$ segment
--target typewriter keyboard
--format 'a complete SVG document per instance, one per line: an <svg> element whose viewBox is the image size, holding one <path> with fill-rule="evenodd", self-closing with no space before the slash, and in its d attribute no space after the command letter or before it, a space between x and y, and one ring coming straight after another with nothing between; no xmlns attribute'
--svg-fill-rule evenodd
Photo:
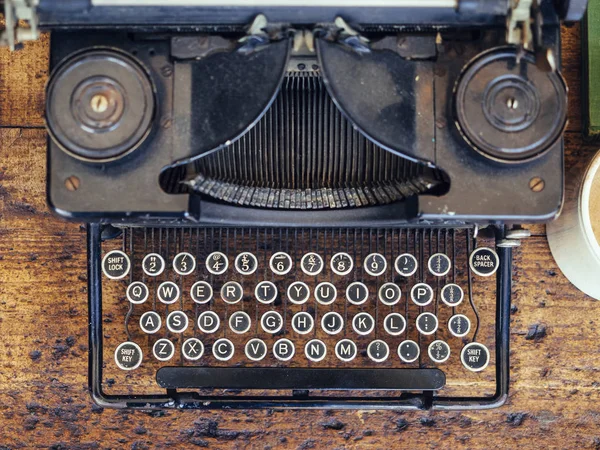
<svg viewBox="0 0 600 450"><path fill-rule="evenodd" d="M437 391L482 383L489 390L494 384L494 349L495 273L500 263L493 242L476 242L470 228L386 229L229 229L207 228L122 228L120 237L104 242L102 252L105 366L113 382L171 389L289 390L304 389L333 390L400 390Z"/></svg>

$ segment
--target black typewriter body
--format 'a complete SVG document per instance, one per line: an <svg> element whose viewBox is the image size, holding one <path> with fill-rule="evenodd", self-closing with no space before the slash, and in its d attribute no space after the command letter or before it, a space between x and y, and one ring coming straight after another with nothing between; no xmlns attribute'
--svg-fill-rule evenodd
<svg viewBox="0 0 600 450"><path fill-rule="evenodd" d="M447 2L449 6L360 7L323 5L253 7L111 6L100 0L81 9L76 1L59 7L43 0L39 7L39 26L51 30L51 76L47 87L48 161L48 204L61 217L88 223L88 274L90 329L90 390L95 401L104 406L136 408L269 408L470 409L498 407L507 399L509 378L509 323L513 248L528 234L516 224L548 221L560 212L563 193L563 133L566 123L567 89L560 73L560 21L568 17L569 2L533 1L524 20L507 0Z"/></svg>

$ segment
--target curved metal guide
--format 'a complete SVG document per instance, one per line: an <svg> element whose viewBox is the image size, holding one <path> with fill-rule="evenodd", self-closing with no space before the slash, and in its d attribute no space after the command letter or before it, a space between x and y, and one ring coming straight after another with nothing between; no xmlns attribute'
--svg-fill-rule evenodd
<svg viewBox="0 0 600 450"><path fill-rule="evenodd" d="M278 92L285 74L291 49L291 39L287 38L248 50L246 45L233 51L220 52L198 59L178 61L175 66L174 121L175 132L174 142L179 154L183 156L175 165L222 148L236 140L253 127L269 108Z"/></svg>
<svg viewBox="0 0 600 450"><path fill-rule="evenodd" d="M366 137L379 146L412 160L433 164L435 160L435 134L433 61L409 60L391 50L374 50L367 46L354 47L340 42L316 36L316 46L324 81L330 95L338 107L344 114Z"/></svg>

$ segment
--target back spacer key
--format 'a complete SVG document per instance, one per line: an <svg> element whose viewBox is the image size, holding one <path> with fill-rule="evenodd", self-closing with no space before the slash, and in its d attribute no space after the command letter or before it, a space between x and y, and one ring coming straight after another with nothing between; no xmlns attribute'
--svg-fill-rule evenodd
<svg viewBox="0 0 600 450"><path fill-rule="evenodd" d="M470 269L477 275L486 277L491 276L496 272L499 266L499 258L497 254L493 249L486 247L479 247L472 252L469 259Z"/></svg>

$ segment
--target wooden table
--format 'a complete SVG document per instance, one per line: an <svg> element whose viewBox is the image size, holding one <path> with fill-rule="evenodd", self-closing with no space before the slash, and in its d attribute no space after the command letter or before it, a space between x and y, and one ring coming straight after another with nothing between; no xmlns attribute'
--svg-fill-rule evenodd
<svg viewBox="0 0 600 450"><path fill-rule="evenodd" d="M46 136L43 126L44 85L48 74L48 40L47 36L15 53L0 52L0 448L50 447L55 448L160 448L168 446L194 446L214 448L396 448L412 446L522 447L526 448L565 447L600 448L600 304L579 292L564 278L551 257L543 226L531 226L534 235L516 252L511 340L511 396L505 407L489 411L456 413L428 412L402 413L385 412L271 411L186 412L172 411L151 413L105 410L93 405L87 392L87 328L85 232L82 226L61 221L50 214L45 205L45 158ZM570 89L570 121L566 139L567 167L579 169L596 148L581 143L579 26L563 30L564 70Z"/></svg>

